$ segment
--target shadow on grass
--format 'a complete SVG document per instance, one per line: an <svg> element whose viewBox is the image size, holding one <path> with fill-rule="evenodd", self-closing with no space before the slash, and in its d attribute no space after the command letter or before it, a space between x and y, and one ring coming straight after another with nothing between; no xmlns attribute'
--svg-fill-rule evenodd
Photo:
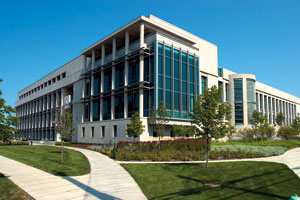
<svg viewBox="0 0 300 200"><path fill-rule="evenodd" d="M265 198L270 199L274 198L283 199L287 199L288 197L280 195L268 193L269 192L259 191L265 188L293 180L296 178L291 178L279 177L285 179L280 181L272 179L272 184L266 185L265 186L263 181L261 187L256 187L255 189L250 189L234 186L234 184L246 181L250 179L261 178L261 177L270 175L280 173L280 171L284 171L286 169L279 169L281 170L276 170L271 172L267 172L260 174L245 177L225 182L220 184L219 189L224 189L226 188L234 190L240 193L236 194L233 194L229 196L223 196L222 199L228 199L235 198L241 195L249 193L266 196L265 197ZM149 200L162 199L168 199L183 196L187 196L200 194L206 191L213 190L217 189L215 188L205 186L206 182L193 178L185 176L178 175L177 177L183 179L184 179L202 184L202 186L195 188L182 190L178 192L171 193L152 198ZM215 196L208 198L211 199L220 199L220 196ZM256 186L259 184L258 183L254 185Z"/></svg>
<svg viewBox="0 0 300 200"><path fill-rule="evenodd" d="M84 200L85 198L86 200L89 195L93 196L91 197L96 197L97 199L114 200L121 200L118 198L110 195L97 190L76 180L68 176L65 176L61 175L63 176L62 178L72 183L78 187L84 190L85 190Z"/></svg>

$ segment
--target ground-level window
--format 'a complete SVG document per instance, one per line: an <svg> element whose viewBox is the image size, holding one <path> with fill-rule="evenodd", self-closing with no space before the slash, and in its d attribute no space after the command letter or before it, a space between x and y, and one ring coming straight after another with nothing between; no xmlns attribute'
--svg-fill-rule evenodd
<svg viewBox="0 0 300 200"><path fill-rule="evenodd" d="M105 137L105 126L102 126L101 137Z"/></svg>
<svg viewBox="0 0 300 200"><path fill-rule="evenodd" d="M113 133L114 135L112 136L117 137L117 126L115 124L113 127Z"/></svg>
<svg viewBox="0 0 300 200"><path fill-rule="evenodd" d="M91 127L91 137L94 137L94 127Z"/></svg>
<svg viewBox="0 0 300 200"><path fill-rule="evenodd" d="M82 137L85 137L85 127L82 127Z"/></svg>

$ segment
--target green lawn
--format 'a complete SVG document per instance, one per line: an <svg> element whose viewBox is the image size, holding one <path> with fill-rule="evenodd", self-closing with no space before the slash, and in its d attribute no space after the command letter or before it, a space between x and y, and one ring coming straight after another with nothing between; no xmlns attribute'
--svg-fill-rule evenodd
<svg viewBox="0 0 300 200"><path fill-rule="evenodd" d="M266 140L262 141L256 141L250 142L238 141L220 142L214 142L211 144L216 145L231 145L235 144L242 145L261 146L280 146L285 147L289 149L300 147L300 139L294 139L292 140L287 140L269 141Z"/></svg>
<svg viewBox="0 0 300 200"><path fill-rule="evenodd" d="M23 163L34 167L50 173L54 175L63 176L73 176L82 175L90 173L90 165L86 157L82 153L73 150L65 149L65 165L60 164L61 159L60 148L56 147L46 146L35 146L21 145L19 146L0 146L0 155L10 158Z"/></svg>
<svg viewBox="0 0 300 200"><path fill-rule="evenodd" d="M9 200L7 199L14 200L33 200L33 198L26 193L16 185L10 180L2 174L0 172L0 200Z"/></svg>
<svg viewBox="0 0 300 200"><path fill-rule="evenodd" d="M149 200L166 199L207 199L211 200L222 199L253 199L258 200L273 199L287 199L292 195L297 193L300 194L300 179L286 166L282 164L263 162L227 162L222 163L209 163L209 169L205 169L203 164L121 164L133 177ZM212 184L217 187L207 186L204 184Z"/></svg>

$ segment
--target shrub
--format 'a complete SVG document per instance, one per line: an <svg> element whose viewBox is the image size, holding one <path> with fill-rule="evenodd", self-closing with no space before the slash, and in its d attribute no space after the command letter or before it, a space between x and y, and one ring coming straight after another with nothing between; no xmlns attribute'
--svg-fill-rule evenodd
<svg viewBox="0 0 300 200"><path fill-rule="evenodd" d="M267 156L274 156L283 154L286 150L288 150L287 148L279 146L259 146L241 145L223 145L225 146L217 145L212 145L211 149L215 151L222 151L237 152L252 153L256 153L257 155L266 157Z"/></svg>
<svg viewBox="0 0 300 200"><path fill-rule="evenodd" d="M256 131L257 132L254 128L244 128L238 131L238 135L242 137L244 139L251 139L256 137L257 135Z"/></svg>
<svg viewBox="0 0 300 200"><path fill-rule="evenodd" d="M284 139L290 139L297 135L297 132L293 127L289 126L281 126L278 130L277 134L279 138L280 137Z"/></svg>

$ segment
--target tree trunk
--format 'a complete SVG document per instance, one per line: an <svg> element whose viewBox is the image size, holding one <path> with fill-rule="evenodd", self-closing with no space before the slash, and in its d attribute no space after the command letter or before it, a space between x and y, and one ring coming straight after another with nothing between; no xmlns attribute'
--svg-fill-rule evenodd
<svg viewBox="0 0 300 200"><path fill-rule="evenodd" d="M160 134L159 137L159 143L158 141L159 147L159 152L160 150Z"/></svg>
<svg viewBox="0 0 300 200"><path fill-rule="evenodd" d="M62 158L61 163L64 164L64 140L62 140L61 145L61 149L62 147L61 152L61 160Z"/></svg>
<svg viewBox="0 0 300 200"><path fill-rule="evenodd" d="M206 138L206 168L208 168L208 164L209 152L209 140L210 139Z"/></svg>

